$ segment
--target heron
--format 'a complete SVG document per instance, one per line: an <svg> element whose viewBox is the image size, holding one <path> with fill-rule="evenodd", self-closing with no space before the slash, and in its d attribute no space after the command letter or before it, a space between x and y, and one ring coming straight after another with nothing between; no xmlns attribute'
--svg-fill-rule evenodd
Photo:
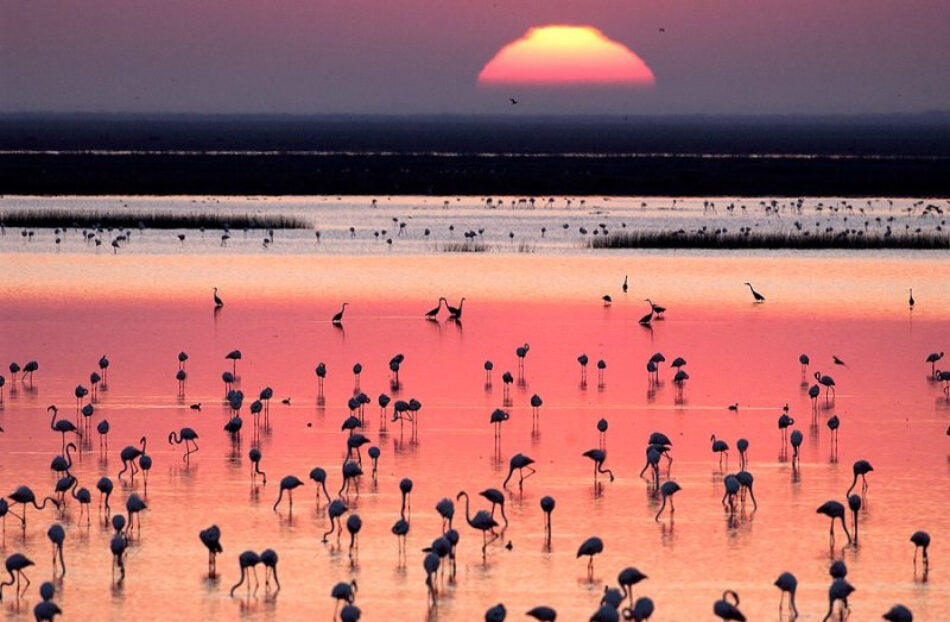
<svg viewBox="0 0 950 622"><path fill-rule="evenodd" d="M214 308L219 309L224 306L224 302L220 297L218 293L218 288L214 286L213 291L213 296Z"/></svg>
<svg viewBox="0 0 950 622"><path fill-rule="evenodd" d="M443 297L440 297L438 301L437 307L428 311L424 315L425 319L431 320L435 320L442 307L443 303L447 304L447 300Z"/></svg>
<svg viewBox="0 0 950 622"><path fill-rule="evenodd" d="M653 312L656 314L658 320L667 309L664 307L653 302L651 299L648 298L644 300L649 303Z"/></svg>
<svg viewBox="0 0 950 622"><path fill-rule="evenodd" d="M343 302L340 311L332 316L331 323L335 325L341 325L345 311L345 310L349 303Z"/></svg>
<svg viewBox="0 0 950 622"><path fill-rule="evenodd" d="M458 321L461 320L462 315L463 311L463 306L466 299L464 296L460 300L458 307L453 307L445 303L446 308L449 313L449 319Z"/></svg>
<svg viewBox="0 0 950 622"><path fill-rule="evenodd" d="M743 283L748 286L753 296L755 303L761 303L765 301L765 297L754 289L750 282Z"/></svg>

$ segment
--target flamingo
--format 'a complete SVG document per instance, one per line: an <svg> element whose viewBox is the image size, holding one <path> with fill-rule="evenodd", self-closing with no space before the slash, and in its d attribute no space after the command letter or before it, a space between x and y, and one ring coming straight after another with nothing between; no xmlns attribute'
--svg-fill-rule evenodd
<svg viewBox="0 0 950 622"><path fill-rule="evenodd" d="M256 447L252 447L249 452L248 456L252 464L251 471L252 480L256 477L256 473L262 475L264 484L266 485L266 473L260 470L260 461L262 458L262 454L259 448Z"/></svg>
<svg viewBox="0 0 950 622"><path fill-rule="evenodd" d="M113 577L116 566L120 569L120 581L125 578L124 554L128 546L128 539L123 530L125 526L125 518L120 513L112 518L113 527L115 532L110 542L110 550L113 556L113 562L112 566L113 572Z"/></svg>
<svg viewBox="0 0 950 622"><path fill-rule="evenodd" d="M505 528L507 528L509 523L505 513L505 495L500 491L493 488L489 488L480 492L479 495L485 498L492 503L491 514L492 518L494 517L494 513L496 506L500 506L501 510L501 515L504 521Z"/></svg>
<svg viewBox="0 0 950 622"><path fill-rule="evenodd" d="M10 513L21 520L24 532L26 529L26 509L28 505L32 504L36 510L44 510L48 502L51 502L57 510L61 507L59 503L56 499L48 496L43 498L43 503L39 505L33 492L28 486L20 486L7 497L15 503L23 505L23 511L22 516L17 516L11 509Z"/></svg>
<svg viewBox="0 0 950 622"><path fill-rule="evenodd" d="M848 497L848 502L849 508L852 512L854 533L853 540L856 547L858 543L858 512L860 511L862 504L862 500L860 496L855 494Z"/></svg>
<svg viewBox="0 0 950 622"><path fill-rule="evenodd" d="M3 587L16 584L16 596L18 600L21 594L20 581L23 580L27 583L23 588L24 591L28 588L31 582L24 572L26 568L35 565L34 562L21 553L14 553L6 558L5 563L5 567L11 580L0 583L0 600L2 600L2 593Z"/></svg>
<svg viewBox="0 0 950 622"><path fill-rule="evenodd" d="M177 435L175 431L169 432L168 439L169 444L180 444L184 442L186 446L186 451L181 459L186 462L189 458L190 454L198 451L198 446L195 441L198 439L198 435L191 427L182 427ZM189 448L189 442L194 445L194 449Z"/></svg>
<svg viewBox="0 0 950 622"><path fill-rule="evenodd" d="M839 519L848 539L849 545L852 541L851 536L847 529L844 518L845 514L844 506L839 502L831 500L826 502L817 508L816 512L825 515L831 519L830 528L830 537L834 540L834 522L836 518Z"/></svg>
<svg viewBox="0 0 950 622"><path fill-rule="evenodd" d="M52 600L55 593L55 588L51 582L44 582L40 588L40 593L42 600L34 608L34 616L37 622L52 622L56 615L62 615L62 610Z"/></svg>
<svg viewBox="0 0 950 622"><path fill-rule="evenodd" d="M214 286L213 291L213 296L214 306L216 310L224 306L223 300L219 297L218 292L218 288Z"/></svg>
<svg viewBox="0 0 950 622"><path fill-rule="evenodd" d="M526 612L526 615L530 616L542 622L555 622L557 614L555 610L550 607L544 606L537 606Z"/></svg>
<svg viewBox="0 0 950 622"><path fill-rule="evenodd" d="M525 343L517 348L516 349L516 355L518 359L518 363L519 371L523 372L525 359L526 356L530 350L530 343Z"/></svg>
<svg viewBox="0 0 950 622"><path fill-rule="evenodd" d="M729 502L728 506L731 513L735 514L735 499L741 488L741 484L736 476L731 473L724 478L723 482L725 491L722 500L722 505L725 506L727 498Z"/></svg>
<svg viewBox="0 0 950 622"><path fill-rule="evenodd" d="M913 616L910 610L900 604L896 604L887 612L881 617L889 622L913 622Z"/></svg>
<svg viewBox="0 0 950 622"><path fill-rule="evenodd" d="M799 450L800 446L803 441L803 436L800 430L793 430L790 436L790 441L793 448L793 464L800 463L800 459Z"/></svg>
<svg viewBox="0 0 950 622"><path fill-rule="evenodd" d="M437 599L435 583L432 578L436 573L440 565L440 558L435 552L428 552L423 561L423 565L426 575L425 584L428 590L428 597L431 598L433 604L435 604Z"/></svg>
<svg viewBox="0 0 950 622"><path fill-rule="evenodd" d="M455 509L454 502L448 498L443 498L436 504L435 509L442 519L442 528L443 534L448 529L452 529L452 522L454 517Z"/></svg>
<svg viewBox="0 0 950 622"><path fill-rule="evenodd" d="M131 467L132 474L131 476L134 480L134 476L138 470L135 464L135 460L141 456L145 452L147 440L143 435L140 439L140 447L131 446L126 446L120 453L120 458L123 464L123 469L119 471L117 478L121 480L123 474Z"/></svg>
<svg viewBox="0 0 950 622"><path fill-rule="evenodd" d="M795 424L795 420L786 413L779 416L777 423L779 430L780 430L783 443L787 442L788 428Z"/></svg>
<svg viewBox="0 0 950 622"><path fill-rule="evenodd" d="M929 566L928 553L927 551L930 544L930 537L928 533L924 531L916 531L911 536L910 541L915 544L914 559L914 566L916 567L918 550L922 550L922 561L925 568Z"/></svg>
<svg viewBox="0 0 950 622"><path fill-rule="evenodd" d="M334 499L329 505L327 510L330 521L330 529L322 535L322 542L325 543L328 541L328 537L336 530L338 534L342 532L342 526L340 523L340 517L349 509L345 503L340 499Z"/></svg>
<svg viewBox="0 0 950 622"><path fill-rule="evenodd" d="M732 621L745 622L746 618L738 608L740 602L738 594L734 591L728 590L723 593L722 598L714 603L713 610L714 614L723 620ZM729 602L728 597L733 597L734 603Z"/></svg>
<svg viewBox="0 0 950 622"><path fill-rule="evenodd" d="M47 535L53 546L53 568L55 573L57 557L58 555L59 565L62 571L60 577L64 577L66 573L66 568L63 555L63 546L65 539L65 531L62 525L55 523L47 530Z"/></svg>
<svg viewBox="0 0 950 622"><path fill-rule="evenodd" d="M58 409L54 404L47 407L47 411L52 413L52 417L50 427L53 431L61 433L62 439L62 450L65 454L65 446L66 448L65 437L65 433L72 433L81 438L82 434L71 421L61 420L57 421Z"/></svg>
<svg viewBox="0 0 950 622"><path fill-rule="evenodd" d="M114 488L112 480L105 476L103 476L98 481L96 486L98 491L100 492L100 506L102 506L104 499L104 506L107 512L110 512L109 498Z"/></svg>
<svg viewBox="0 0 950 622"><path fill-rule="evenodd" d="M356 593L358 590L358 586L355 579L348 583L344 582L337 583L331 590L331 597L336 600L336 608L334 614L335 617L341 602L346 603L348 606L354 602Z"/></svg>
<svg viewBox="0 0 950 622"><path fill-rule="evenodd" d="M625 608L623 611L623 616L625 620L633 620L636 622L642 622L649 619L652 615L654 611L654 603L649 597L640 597L636 602L633 608Z"/></svg>
<svg viewBox="0 0 950 622"><path fill-rule="evenodd" d="M545 527L546 543L550 546L551 534L552 530L551 525L551 515L556 506L556 502L554 498L550 496L543 496L540 501L540 506L545 515Z"/></svg>
<svg viewBox="0 0 950 622"><path fill-rule="evenodd" d="M661 306L653 302L650 298L645 299L650 305L652 310L656 315L658 320L666 310L666 307Z"/></svg>
<svg viewBox="0 0 950 622"><path fill-rule="evenodd" d="M862 480L862 495L866 493L868 486L866 479L866 474L874 470L872 465L867 460L858 460L853 465L853 473L854 477L851 485L845 495L849 495L856 485L858 477L860 476Z"/></svg>
<svg viewBox="0 0 950 622"><path fill-rule="evenodd" d="M362 520L358 514L354 513L347 517L346 528L350 536L349 555L352 560L354 548L358 550L358 546L356 540L358 534L362 527Z"/></svg>
<svg viewBox="0 0 950 622"><path fill-rule="evenodd" d="M247 578L248 590L250 594L250 582L248 578L248 569L252 570L254 574L255 584L255 593L259 582L256 572L256 566L261 563L261 558L259 554L253 551L248 550L243 552L239 556L239 564L241 575L239 582L232 586L229 595L233 597L235 590L243 584Z"/></svg>
<svg viewBox="0 0 950 622"><path fill-rule="evenodd" d="M327 472L322 467L314 467L309 474L309 478L315 482L316 486L316 501L319 506L320 493L321 488L328 504L332 501L331 500L326 487Z"/></svg>
<svg viewBox="0 0 950 622"><path fill-rule="evenodd" d="M345 489L347 493L352 482L356 481L357 493L358 495L358 479L363 473L360 465L356 462L349 461L344 463L342 466L342 472L343 482L339 491L338 490L338 495L342 495Z"/></svg>
<svg viewBox="0 0 950 622"><path fill-rule="evenodd" d="M501 424L509 419L511 417L507 412L500 409L495 409L490 416L490 424L495 425L495 438L498 439L501 437Z"/></svg>
<svg viewBox="0 0 950 622"><path fill-rule="evenodd" d="M822 622L826 622L831 618L835 602L841 601L844 610L850 611L847 600L851 593L855 592L855 588L843 578L838 578L834 580L829 588L829 607L827 613Z"/></svg>
<svg viewBox="0 0 950 622"><path fill-rule="evenodd" d="M143 510L147 509L147 505L137 493L132 493L126 501L126 509L129 517L128 522L127 532L131 530L134 524L135 517ZM139 517L139 529L141 529L141 517Z"/></svg>
<svg viewBox="0 0 950 622"><path fill-rule="evenodd" d="M913 288L909 289L909 293L908 304L910 309L913 310L915 304L915 300L913 296L912 289Z"/></svg>
<svg viewBox="0 0 950 622"><path fill-rule="evenodd" d="M493 530L498 524L486 510L478 510L473 518L470 513L469 496L464 490L458 493L456 500L460 500L464 495L465 499L465 510L466 522L473 528L483 533L483 544L482 548L483 558L485 557L488 544L492 542L500 536L493 534L491 540L488 539L488 532Z"/></svg>
<svg viewBox="0 0 950 622"><path fill-rule="evenodd" d="M618 573L617 581L623 592L623 599L629 599L633 605L632 591L632 587L648 577L644 574L634 567L626 567Z"/></svg>
<svg viewBox="0 0 950 622"><path fill-rule="evenodd" d="M624 280L622 284L622 291L625 295L628 291L628 275L625 275Z"/></svg>
<svg viewBox="0 0 950 622"><path fill-rule="evenodd" d="M228 353L225 358L232 361L232 374L236 376L236 365L237 361L243 358L242 352L236 349Z"/></svg>
<svg viewBox="0 0 950 622"><path fill-rule="evenodd" d="M285 491L287 491L289 498L289 509L292 513L292 494L294 489L305 484L305 483L295 476L289 475L282 478L279 485L279 495L273 507L275 513Z"/></svg>
<svg viewBox="0 0 950 622"><path fill-rule="evenodd" d="M642 326L650 326L653 319L654 311L651 305L650 312L646 315L642 316L637 322ZM655 362L651 361L654 365L655 368Z"/></svg>
<svg viewBox="0 0 950 622"><path fill-rule="evenodd" d="M750 496L754 505L754 509L757 509L757 503L753 491L753 485L754 479L752 474L748 471L742 470L736 474L736 477L743 490L748 490ZM744 491L743 493L743 501L744 499Z"/></svg>
<svg viewBox="0 0 950 622"><path fill-rule="evenodd" d="M661 487L662 504L658 512L655 517L655 521L659 521L659 516L663 513L668 497L671 508L670 512L671 516L676 511L673 502L673 495L682 488L675 482L671 481L666 481Z"/></svg>
<svg viewBox="0 0 950 622"><path fill-rule="evenodd" d="M810 363L810 357L806 354L801 354L799 357L799 362L801 365L801 372L803 381L807 372L807 368Z"/></svg>
<svg viewBox="0 0 950 622"><path fill-rule="evenodd" d="M73 461L71 457L71 451L78 449L74 443L70 443L66 445L65 458L61 455L56 456L51 462L50 469L56 473L64 473L69 475L69 472L73 465Z"/></svg>
<svg viewBox="0 0 950 622"><path fill-rule="evenodd" d="M744 438L740 438L736 443L736 446L740 454L740 470L744 469L746 467L748 462L747 457L747 452L749 444L748 440Z"/></svg>
<svg viewBox="0 0 950 622"><path fill-rule="evenodd" d="M216 573L216 555L223 552L223 548L220 543L221 532L218 526L215 524L199 532L199 539L208 550L209 555L208 562L208 576L214 578Z"/></svg>
<svg viewBox="0 0 950 622"><path fill-rule="evenodd" d="M722 464L723 454L726 458L726 465L728 468L728 452L729 448L728 444L724 441L717 439L715 435L711 435L710 440L712 444L712 451L715 453L719 453L719 465L722 469Z"/></svg>
<svg viewBox="0 0 950 622"><path fill-rule="evenodd" d="M506 618L507 612L503 604L499 603L486 611L485 616L485 622L504 622Z"/></svg>
<svg viewBox="0 0 950 622"><path fill-rule="evenodd" d="M606 459L606 450L598 448L585 451L582 455L592 460L594 464L594 480L596 485L598 473L607 473L611 482L614 481L614 476L611 470L603 468L603 464Z"/></svg>
<svg viewBox="0 0 950 622"><path fill-rule="evenodd" d="M822 375L820 371L816 371L813 376L818 382L820 384L826 388L826 400L829 392L835 393L835 383L834 379L830 376L826 375Z"/></svg>
<svg viewBox="0 0 950 622"><path fill-rule="evenodd" d="M273 549L266 549L260 553L260 557L261 562L265 567L265 590L269 590L269 577L272 575L276 586L275 594L280 591L281 587L277 575L277 564L279 560L278 554Z"/></svg>
<svg viewBox="0 0 950 622"><path fill-rule="evenodd" d="M577 551L576 558L579 558L583 556L588 556L589 560L587 568L588 572L588 578L592 580L593 576L593 560L594 556L603 552L604 545L602 540L598 537L594 536L585 540L580 546Z"/></svg>
<svg viewBox="0 0 950 622"><path fill-rule="evenodd" d="M535 473L535 469L530 466L536 462L531 458L521 453L517 453L509 459L509 472L503 483L503 488L507 490L507 485L515 470L519 470L519 490L523 485L523 480ZM522 473L526 467L530 472L527 476Z"/></svg>
<svg viewBox="0 0 950 622"><path fill-rule="evenodd" d="M799 615L795 602L795 595L797 587L797 579L791 572L782 572L773 584L781 590L781 596L779 609L780 615L782 610L786 593L789 593L789 608L793 619Z"/></svg>

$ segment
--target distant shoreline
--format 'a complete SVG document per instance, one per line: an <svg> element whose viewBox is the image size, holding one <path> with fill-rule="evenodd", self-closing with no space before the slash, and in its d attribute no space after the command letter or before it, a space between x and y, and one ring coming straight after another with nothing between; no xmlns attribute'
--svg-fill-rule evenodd
<svg viewBox="0 0 950 622"><path fill-rule="evenodd" d="M845 158L781 156L754 156L702 157L669 155L633 157L609 154L584 158L561 155L523 155L351 154L256 154L224 153L215 155L148 152L140 154L38 153L4 153L0 154L0 194L37 195L491 195L690 196L746 196L950 197L950 158L932 157Z"/></svg>

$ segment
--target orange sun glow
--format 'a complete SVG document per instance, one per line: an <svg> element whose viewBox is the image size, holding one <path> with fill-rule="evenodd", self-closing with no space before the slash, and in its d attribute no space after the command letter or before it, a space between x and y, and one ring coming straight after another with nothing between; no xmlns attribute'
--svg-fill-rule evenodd
<svg viewBox="0 0 950 622"><path fill-rule="evenodd" d="M525 35L501 48L479 73L478 80L479 85L511 85L558 86L587 85L652 87L656 82L653 72L640 57L624 45L611 40L598 29L588 26L550 25L529 29Z"/></svg>

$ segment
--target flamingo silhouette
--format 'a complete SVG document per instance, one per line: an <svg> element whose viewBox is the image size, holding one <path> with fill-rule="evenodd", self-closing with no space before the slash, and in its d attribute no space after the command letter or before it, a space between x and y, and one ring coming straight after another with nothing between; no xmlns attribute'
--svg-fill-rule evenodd
<svg viewBox="0 0 950 622"><path fill-rule="evenodd" d="M577 551L576 558L579 558L583 556L588 556L589 558L587 569L588 578L593 579L593 562L594 556L603 552L604 545L602 540L598 537L594 536L585 540L580 546Z"/></svg>
<svg viewBox="0 0 950 622"><path fill-rule="evenodd" d="M585 451L582 455L592 460L594 464L594 481L596 485L598 473L604 474L604 473L608 474L611 482L614 481L614 476L611 470L603 468L603 464L606 459L606 450L598 448Z"/></svg>
<svg viewBox="0 0 950 622"><path fill-rule="evenodd" d="M483 544L482 549L484 559L488 545L500 536L493 531L498 524L486 510L478 510L473 518L470 513L469 496L464 490L458 493L456 500L460 500L464 495L465 499L465 510L466 522L474 529L481 531L483 534ZM488 540L488 531L493 532L492 538Z"/></svg>
<svg viewBox="0 0 950 622"><path fill-rule="evenodd" d="M849 545L852 541L851 536L847 529L845 522L845 513L844 506L839 502L831 500L826 502L817 508L816 512L824 515L830 518L831 522L829 531L832 541L834 538L834 523L835 519L839 519L848 539Z"/></svg>
<svg viewBox="0 0 950 622"><path fill-rule="evenodd" d="M292 512L293 503L292 498L292 494L294 489L303 485L305 483L295 476L289 475L282 478L279 485L279 495L273 507L273 511L277 512L277 508L281 501L285 491L287 491L289 499L289 510Z"/></svg>
<svg viewBox="0 0 950 622"><path fill-rule="evenodd" d="M781 596L779 609L780 615L783 608L785 596L787 592L789 595L789 608L792 615L792 619L796 618L799 614L795 602L795 595L797 587L797 579L791 572L782 572L773 584L781 590Z"/></svg>
<svg viewBox="0 0 950 622"><path fill-rule="evenodd" d="M21 592L20 583L21 579L27 583L23 588L23 592L28 588L31 582L24 572L26 568L35 565L34 562L21 553L14 553L6 558L5 563L5 568L11 580L0 583L0 601L2 601L2 595L3 587L16 584L16 598L19 599Z"/></svg>
<svg viewBox="0 0 950 622"><path fill-rule="evenodd" d="M232 586L229 595L233 597L235 590L243 584L247 579L248 585L248 593L250 593L250 582L248 578L249 573L248 569L254 572L255 586L255 593L259 582L256 571L256 566L261 563L261 558L259 554L253 551L248 550L243 552L239 556L239 565L241 574L239 582Z"/></svg>
<svg viewBox="0 0 950 622"><path fill-rule="evenodd" d="M728 590L723 593L722 598L714 603L713 610L714 614L723 620L728 620L741 622L745 622L746 618L738 608L740 602L738 594L734 591ZM729 597L733 597L734 603L729 601Z"/></svg>
<svg viewBox="0 0 950 622"><path fill-rule="evenodd" d="M532 458L520 453L518 453L511 457L509 462L510 468L507 476L503 483L503 488L507 490L507 485L515 470L519 470L519 488L523 487L523 480L535 473L535 469L529 466L535 462ZM526 476L522 473L525 467L531 472Z"/></svg>
<svg viewBox="0 0 950 622"><path fill-rule="evenodd" d="M184 461L188 461L190 454L198 451L198 446L195 441L198 439L198 435L191 427L182 427L176 436L176 431L169 432L168 439L169 444L180 444L184 442L186 446L186 451L181 459ZM189 449L189 442L193 445L194 449Z"/></svg>
<svg viewBox="0 0 950 622"><path fill-rule="evenodd" d="M216 555L223 552L223 548L220 542L221 533L220 529L217 525L213 525L199 532L199 539L208 550L209 555L208 562L208 576L214 578L216 573Z"/></svg>

